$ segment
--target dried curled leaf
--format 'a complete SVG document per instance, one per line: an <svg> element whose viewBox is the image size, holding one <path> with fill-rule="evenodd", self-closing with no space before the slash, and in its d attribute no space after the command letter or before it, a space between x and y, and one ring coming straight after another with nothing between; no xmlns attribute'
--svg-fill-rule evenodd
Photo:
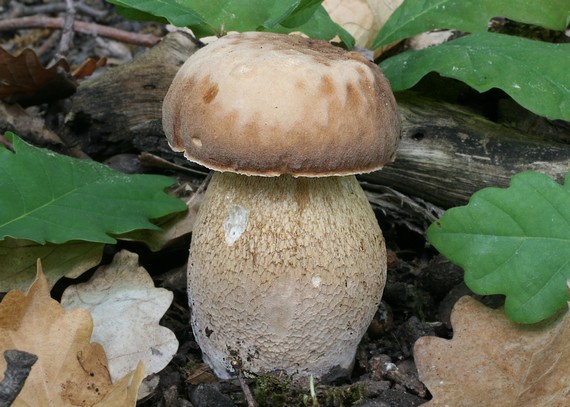
<svg viewBox="0 0 570 407"><path fill-rule="evenodd" d="M532 325L519 325L509 320L501 309L495 310L486 307L470 297L462 297L455 306L451 318L454 331L453 340L447 340L435 337L422 337L415 343L414 355L420 378L432 393L433 399L424 406L442 406L467 407L476 406L533 407L560 407L570 405L570 343L568 339L570 332L570 311L555 319Z"/></svg>
<svg viewBox="0 0 570 407"><path fill-rule="evenodd" d="M14 56L0 47L0 99L9 103L18 103L23 106L36 105L51 101L65 98L71 95L76 91L77 85L76 79L90 75L99 66L104 65L105 60L86 59L79 68L72 73L68 62L62 58L47 68L44 67L33 50L25 49L19 55Z"/></svg>
<svg viewBox="0 0 570 407"><path fill-rule="evenodd" d="M136 370L127 374L124 378L113 384L107 367L107 359L104 350L100 344L90 342L93 325L89 313L81 309L65 312L59 303L51 298L47 281L39 265L38 276L28 292L10 291L0 304L0 354L8 349L18 349L34 354L38 359L13 405L17 407L30 406L122 406L135 406L137 389L143 378L143 365L139 365ZM0 371L5 371L6 364L3 358L0 362Z"/></svg>
<svg viewBox="0 0 570 407"><path fill-rule="evenodd" d="M48 68L44 68L34 51L30 49L26 49L17 56L13 56L0 47L0 99L10 103L18 103L25 106L43 103L52 100L62 99L71 95L75 92L77 85L69 73L70 67L66 60L61 59Z"/></svg>

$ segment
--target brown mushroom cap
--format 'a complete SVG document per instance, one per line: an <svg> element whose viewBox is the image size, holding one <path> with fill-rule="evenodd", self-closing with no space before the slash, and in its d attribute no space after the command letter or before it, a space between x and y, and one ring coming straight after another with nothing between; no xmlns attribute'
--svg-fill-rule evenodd
<svg viewBox="0 0 570 407"><path fill-rule="evenodd" d="M347 175L373 171L393 160L400 137L400 127L396 103L388 83L376 65L357 53L345 51L328 43L291 35L254 32L226 36L203 48L187 60L176 75L163 103L163 126L171 147L176 151L184 151L187 158L212 169L251 175L275 176L286 174L297 176L312 176Z"/></svg>

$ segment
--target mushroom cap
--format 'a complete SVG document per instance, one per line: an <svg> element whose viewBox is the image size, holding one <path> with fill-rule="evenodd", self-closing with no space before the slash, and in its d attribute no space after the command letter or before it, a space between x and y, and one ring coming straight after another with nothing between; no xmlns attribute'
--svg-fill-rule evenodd
<svg viewBox="0 0 570 407"><path fill-rule="evenodd" d="M170 145L174 151L184 151L186 158L212 169L250 175L275 176L286 174L311 177L354 174L374 171L393 160L400 137L400 124L396 103L388 82L376 65L357 53L345 51L326 42L297 36L258 32L251 32L226 36L199 50L183 64L173 81L163 103L163 126Z"/></svg>

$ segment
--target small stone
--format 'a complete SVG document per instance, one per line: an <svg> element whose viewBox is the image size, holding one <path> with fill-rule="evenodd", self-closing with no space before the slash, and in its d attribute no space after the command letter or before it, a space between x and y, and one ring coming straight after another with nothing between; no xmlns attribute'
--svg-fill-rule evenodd
<svg viewBox="0 0 570 407"><path fill-rule="evenodd" d="M382 301L379 306L377 311L367 331L368 334L371 339L379 339L393 328L393 317L392 310L389 305Z"/></svg>
<svg viewBox="0 0 570 407"><path fill-rule="evenodd" d="M190 399L194 407L236 407L235 403L227 396L221 393L218 387L214 384L200 384L190 392Z"/></svg>
<svg viewBox="0 0 570 407"><path fill-rule="evenodd" d="M375 398L379 396L383 391L387 390L391 387L391 383L386 380L380 380L364 379L359 381L355 384L362 386L367 398Z"/></svg>
<svg viewBox="0 0 570 407"><path fill-rule="evenodd" d="M358 405L358 407L390 407L391 405L379 399L371 399L366 401L362 404Z"/></svg>
<svg viewBox="0 0 570 407"><path fill-rule="evenodd" d="M381 381L387 379L384 375L384 366L389 363L391 363L391 359L389 355L383 354L379 354L381 355L376 355L369 359L369 363L371 375L371 379Z"/></svg>

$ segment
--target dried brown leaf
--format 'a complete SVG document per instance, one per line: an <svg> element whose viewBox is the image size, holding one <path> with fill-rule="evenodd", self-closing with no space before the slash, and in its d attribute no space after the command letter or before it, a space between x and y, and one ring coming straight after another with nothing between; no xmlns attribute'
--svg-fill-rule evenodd
<svg viewBox="0 0 570 407"><path fill-rule="evenodd" d="M136 395L125 398L125 394L131 395L133 386L138 388L143 375L138 369L112 385L107 365L107 359L101 345L90 342L93 327L91 317L87 311L81 309L65 312L58 302L50 298L48 282L38 265L38 276L28 292L10 291L0 304L0 352L9 349L23 350L36 355L38 359L25 383L24 387L14 403L14 407L25 406L77 406L114 405L110 403L100 404L114 394L121 399L121 406L136 405ZM4 360L0 360L0 372L4 371L6 367Z"/></svg>
<svg viewBox="0 0 570 407"><path fill-rule="evenodd" d="M44 68L34 51L30 49L25 49L16 57L0 47L0 99L10 103L18 103L23 106L35 105L67 97L75 92L77 85L69 72L70 68L66 60L62 58L48 68Z"/></svg>
<svg viewBox="0 0 570 407"><path fill-rule="evenodd" d="M43 66L35 52L30 49L24 49L19 55L14 56L0 47L0 99L9 103L17 103L23 106L37 105L51 101L65 98L73 94L77 88L76 80L92 74L97 68L105 64L105 59L95 60L90 58L86 60L72 74L68 62L62 58L47 68Z"/></svg>
<svg viewBox="0 0 570 407"><path fill-rule="evenodd" d="M548 321L533 325L520 325L509 320L502 310L489 309L470 297L463 297L456 303L451 318L455 334L452 340L430 337L419 338L414 349L414 355L420 378L432 393L434 399L424 406L466 406L560 407L570 405L570 312Z"/></svg>
<svg viewBox="0 0 570 407"><path fill-rule="evenodd" d="M72 74L73 78L77 79L81 79L89 76L93 74L97 69L102 67L106 65L107 60L105 57L98 59L89 58L83 61L80 66L73 70Z"/></svg>
<svg viewBox="0 0 570 407"><path fill-rule="evenodd" d="M44 146L55 146L60 147L64 145L63 141L59 137L56 133L48 129L45 124L45 120L38 115L25 109L21 106L17 104L10 104L0 101L0 131L11 131L16 132L25 139L34 144ZM2 88L0 83L0 93Z"/></svg>

